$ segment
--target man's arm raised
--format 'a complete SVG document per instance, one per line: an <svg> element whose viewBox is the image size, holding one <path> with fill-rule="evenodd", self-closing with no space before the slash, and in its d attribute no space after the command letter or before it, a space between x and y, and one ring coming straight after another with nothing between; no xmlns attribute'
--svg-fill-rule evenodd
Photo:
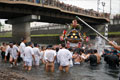
<svg viewBox="0 0 120 80"><path fill-rule="evenodd" d="M115 48L115 49L120 50L120 46L115 45L112 41L109 41L109 44Z"/></svg>

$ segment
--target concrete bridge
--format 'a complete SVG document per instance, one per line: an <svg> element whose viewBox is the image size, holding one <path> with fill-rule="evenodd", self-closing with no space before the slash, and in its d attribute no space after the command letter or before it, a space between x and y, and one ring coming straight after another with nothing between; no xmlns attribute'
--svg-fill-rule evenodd
<svg viewBox="0 0 120 80"><path fill-rule="evenodd" d="M44 0L44 2L42 2L36 3L36 0L0 0L0 19L9 19L5 22L12 25L12 36L14 41L18 41L23 37L24 37L29 41L31 40L30 35L30 22L37 21L41 22L58 23L60 24L71 23L72 20L75 19L75 16L79 16L80 17L84 20L91 25L99 25L104 24L109 22L109 14L105 13L106 14L95 12L96 11L86 10L82 9L75 6L71 6L58 2L60 1L52 0ZM50 2L51 1L53 2Z"/></svg>

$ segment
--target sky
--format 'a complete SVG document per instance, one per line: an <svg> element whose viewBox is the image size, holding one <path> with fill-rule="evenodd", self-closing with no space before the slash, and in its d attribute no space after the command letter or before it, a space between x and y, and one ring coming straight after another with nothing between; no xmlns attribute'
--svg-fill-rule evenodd
<svg viewBox="0 0 120 80"><path fill-rule="evenodd" d="M65 3L70 4L81 7L81 8L88 9L93 9L97 11L97 1L99 0L58 0ZM112 9L111 13L114 14L120 14L120 0L111 0L112 3L111 4ZM110 11L110 0L100 0L100 10L102 13L103 9L102 2L105 2L105 10L104 8L105 12L109 13Z"/></svg>

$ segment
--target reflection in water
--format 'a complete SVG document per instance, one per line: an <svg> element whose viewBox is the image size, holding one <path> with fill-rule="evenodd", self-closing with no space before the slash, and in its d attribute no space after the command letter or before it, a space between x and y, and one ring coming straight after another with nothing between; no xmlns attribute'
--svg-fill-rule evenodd
<svg viewBox="0 0 120 80"><path fill-rule="evenodd" d="M119 77L118 73L119 75L119 69L117 68L118 69L113 69L109 68L104 70L107 72L105 72L106 74L111 76L115 78L118 78Z"/></svg>
<svg viewBox="0 0 120 80"><path fill-rule="evenodd" d="M102 59L102 63L100 64L96 67L90 67L89 63L83 63L79 65L74 65L71 69L70 67L70 71L69 73L59 72L58 67L57 65L54 73L48 72L49 73L45 72L44 67L44 65L40 65L40 67L38 69L32 68L32 71L25 71L22 67L22 65L21 65L17 67L9 68L9 64L7 63L3 63L1 62L0 66L1 70L3 68L9 70L7 71L15 72L22 75L23 76L27 78L29 79L27 80L119 80L119 69L112 69L108 68L108 65L107 67L105 63Z"/></svg>

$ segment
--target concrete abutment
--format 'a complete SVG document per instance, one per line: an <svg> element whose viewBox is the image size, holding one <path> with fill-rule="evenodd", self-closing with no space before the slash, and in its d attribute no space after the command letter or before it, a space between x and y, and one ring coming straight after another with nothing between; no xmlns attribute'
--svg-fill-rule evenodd
<svg viewBox="0 0 120 80"><path fill-rule="evenodd" d="M21 17L19 18L9 19L5 22L8 24L11 24L12 26L12 40L15 42L20 42L22 38L24 38L28 41L27 42L31 41L31 35L30 26L30 22L36 21L40 20L40 16L36 15L29 15L27 16Z"/></svg>
<svg viewBox="0 0 120 80"><path fill-rule="evenodd" d="M12 38L14 42L22 41L21 40L22 38L26 38L26 39L28 42L32 40L31 39L30 34L31 36L30 27L30 22L26 22L26 23L12 24Z"/></svg>

